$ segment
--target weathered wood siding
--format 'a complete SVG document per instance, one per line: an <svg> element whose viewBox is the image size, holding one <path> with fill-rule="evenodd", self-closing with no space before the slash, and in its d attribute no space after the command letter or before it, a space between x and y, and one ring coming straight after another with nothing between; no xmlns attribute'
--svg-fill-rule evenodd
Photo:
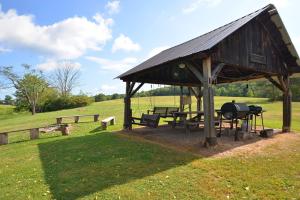
<svg viewBox="0 0 300 200"><path fill-rule="evenodd" d="M284 63L279 52L276 48L275 41L265 27L258 20L253 20L221 42L213 49L212 58L213 62L223 62L230 66L237 66L258 72L262 72L276 74L283 74L283 69ZM280 38L276 38L276 40L280 40Z"/></svg>

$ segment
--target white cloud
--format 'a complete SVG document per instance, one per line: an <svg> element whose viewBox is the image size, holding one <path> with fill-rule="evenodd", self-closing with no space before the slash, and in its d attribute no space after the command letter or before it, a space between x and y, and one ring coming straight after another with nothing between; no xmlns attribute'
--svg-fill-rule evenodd
<svg viewBox="0 0 300 200"><path fill-rule="evenodd" d="M11 9L6 12L3 12L0 6L0 45L4 45L12 49L19 48L29 50L41 55L53 58L66 59L72 59L77 58L85 54L89 50L100 50L107 41L112 38L110 26L113 22L111 18L105 19L100 14L96 14L91 21L84 17L77 17L77 16L70 18L48 25L39 25L34 22L34 16L30 15L19 15L16 10Z"/></svg>
<svg viewBox="0 0 300 200"><path fill-rule="evenodd" d="M108 92L115 90L119 87L112 85L103 84L102 86L101 84L100 90L105 93Z"/></svg>
<svg viewBox="0 0 300 200"><path fill-rule="evenodd" d="M99 64L101 69L106 70L112 71L123 72L136 65L138 61L136 58L130 57L119 60L111 60L103 58L90 56L88 56L85 58L98 64Z"/></svg>
<svg viewBox="0 0 300 200"><path fill-rule="evenodd" d="M110 14L115 14L119 12L120 10L120 1L116 0L114 0L107 2L107 3L105 7L108 11L109 13Z"/></svg>
<svg viewBox="0 0 300 200"><path fill-rule="evenodd" d="M152 57L156 55L164 50L168 49L169 48L171 47L167 46L161 46L159 47L153 48L148 54L148 58Z"/></svg>
<svg viewBox="0 0 300 200"><path fill-rule="evenodd" d="M211 7L219 5L222 1L223 0L193 0L191 3L184 8L182 9L182 13L187 14L191 13L195 11L203 5L205 5Z"/></svg>
<svg viewBox="0 0 300 200"><path fill-rule="evenodd" d="M60 61L52 60L48 60L45 62L37 65L37 67L38 69L44 71L50 71L55 69L64 67L67 64L73 68L78 69L82 66L81 65L79 62Z"/></svg>
<svg viewBox="0 0 300 200"><path fill-rule="evenodd" d="M12 50L7 48L1 47L0 48L0 53L5 53L13 51Z"/></svg>
<svg viewBox="0 0 300 200"><path fill-rule="evenodd" d="M117 50L132 51L139 51L141 48L139 44L135 43L128 37L122 34L120 34L114 41L112 49L112 52L116 52Z"/></svg>

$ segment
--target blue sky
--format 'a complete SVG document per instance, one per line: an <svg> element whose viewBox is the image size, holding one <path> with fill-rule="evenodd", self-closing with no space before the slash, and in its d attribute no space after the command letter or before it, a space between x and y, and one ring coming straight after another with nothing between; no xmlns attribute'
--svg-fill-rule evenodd
<svg viewBox="0 0 300 200"><path fill-rule="evenodd" d="M295 16L300 6L300 1L294 0L275 0L271 1L263 0L245 0L241 1L231 0L154 0L150 1L134 0L51 0L46 1L34 0L0 0L1 7L0 16L0 66L13 65L17 70L21 70L21 64L26 63L42 70L49 74L67 60L81 71L80 85L73 93L81 91L90 94L94 94L102 92L108 94L116 92L124 93L124 84L119 80L113 79L118 75L164 49L175 45L200 35L272 3L276 6L279 12L296 48L300 51L300 29ZM0 99L6 94L11 94L13 90L2 90L0 95Z"/></svg>

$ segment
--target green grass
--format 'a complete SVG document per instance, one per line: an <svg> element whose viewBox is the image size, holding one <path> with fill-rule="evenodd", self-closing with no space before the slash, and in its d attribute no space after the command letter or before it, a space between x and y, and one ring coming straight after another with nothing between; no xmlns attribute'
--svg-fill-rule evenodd
<svg viewBox="0 0 300 200"><path fill-rule="evenodd" d="M73 125L72 134L64 137L57 133L51 133L43 134L40 140L28 141L28 133L16 134L11 137L9 145L0 146L0 199L158 199L296 199L300 199L300 140L290 141L284 146L274 145L266 149L264 153L239 157L235 156L222 158L200 157L190 153L178 151L140 140L112 133L111 131L121 129L123 113L123 100L116 100L92 104L88 107L47 113L43 113L32 116L28 113L13 113L11 107L0 108L0 126L2 131L28 127L33 127L55 122L55 117L61 115L87 114L100 113L100 118L112 115L117 116L117 125L109 127L107 131L99 130L99 123L90 122ZM262 105L267 111L265 117L267 126L281 128L281 102L269 103L265 99L233 98L240 102L257 103ZM149 98L133 99L134 115L138 116L142 112L150 108ZM293 130L300 131L299 121L300 103L293 103ZM158 105L174 105L172 97L156 97L151 99ZM219 108L222 103L233 99L226 97L216 97L216 108ZM85 121L91 121L88 117Z"/></svg>
<svg viewBox="0 0 300 200"><path fill-rule="evenodd" d="M99 113L101 118L113 115L117 117L118 122L118 128L121 128L123 117L123 100L107 101L93 104L89 106L80 108L37 114L33 116L29 113L12 113L12 107L0 107L0 131L11 130L25 128L29 128L38 126L42 126L55 123L55 119L57 116L61 116L79 114L92 114ZM265 122L266 126L274 128L281 128L282 124L282 102L276 102L272 103L267 101L267 99L259 98L230 97L215 97L215 107L216 109L220 108L223 103L234 99L238 102L244 102L250 104L259 104L267 111L265 114ZM147 97L144 98L138 98L132 99L133 115L140 116L144 112L151 108L150 100L152 101L152 105L161 106L174 106L174 97L153 97L151 99ZM296 131L300 131L300 102L293 102L292 119L293 117L292 125L292 129ZM178 96L175 99L175 105L179 105ZM91 121L89 118L82 118L83 121ZM195 110L196 103L194 101L193 105ZM6 111L10 114L5 114Z"/></svg>

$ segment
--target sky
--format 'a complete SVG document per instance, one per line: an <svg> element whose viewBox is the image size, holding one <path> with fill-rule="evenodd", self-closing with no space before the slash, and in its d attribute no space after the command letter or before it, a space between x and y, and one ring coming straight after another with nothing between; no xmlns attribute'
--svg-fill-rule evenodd
<svg viewBox="0 0 300 200"><path fill-rule="evenodd" d="M300 51L300 28L294 13L299 13L300 1L294 0L239 0L150 0L52 0L44 1L38 0L0 0L0 66L14 66L16 71L21 71L23 63L43 71L46 75L50 75L55 69L61 67L65 61L71 62L76 69L80 70L80 84L74 91L75 95L81 91L89 95L94 95L100 93L110 94L115 93L124 93L126 85L115 77L163 50L191 39L232 21L272 3L276 6L283 21L297 50ZM0 90L0 99L7 94L14 94L12 89ZM149 89L149 85L145 85L143 89Z"/></svg>

